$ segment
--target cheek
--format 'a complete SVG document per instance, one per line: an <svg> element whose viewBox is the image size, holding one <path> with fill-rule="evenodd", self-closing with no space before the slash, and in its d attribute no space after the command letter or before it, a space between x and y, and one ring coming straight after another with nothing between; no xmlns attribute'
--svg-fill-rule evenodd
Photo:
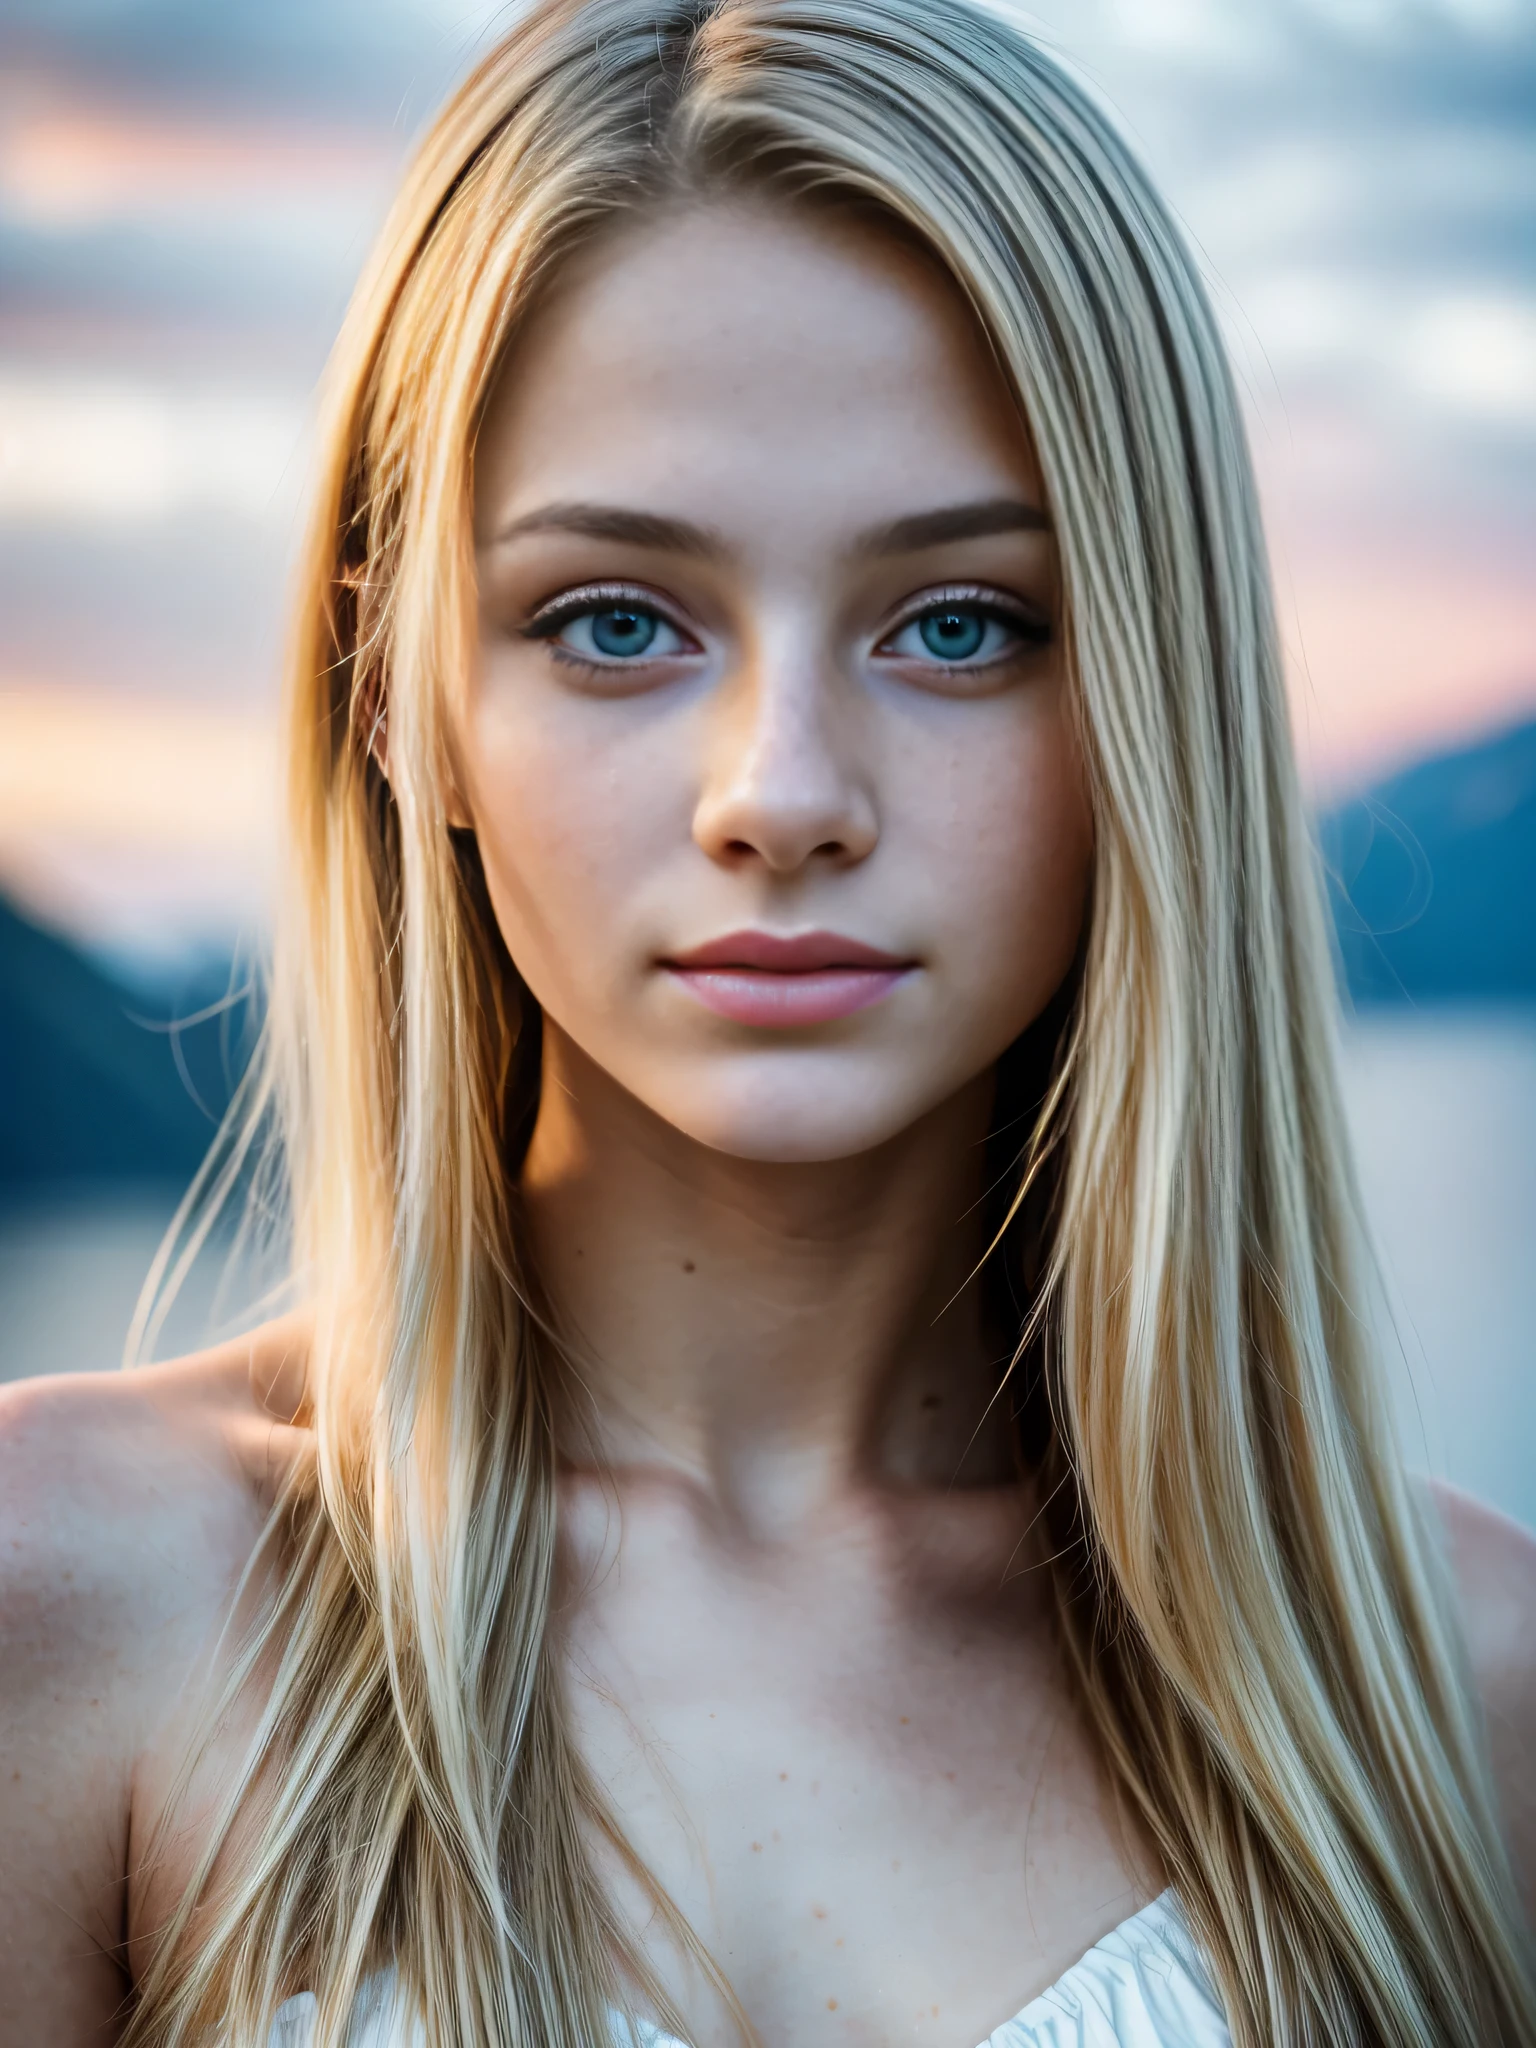
<svg viewBox="0 0 1536 2048"><path fill-rule="evenodd" d="M935 907L951 988L987 1027L1011 1037L1037 1014L1065 976L1080 936L1092 859L1092 818L1081 760L1064 711L1031 707L1031 715L988 735L977 735L944 763L945 772L914 781L913 796L924 812L923 860L945 901Z"/></svg>
<svg viewBox="0 0 1536 2048"><path fill-rule="evenodd" d="M602 942L620 924L635 879L646 872L667 834L669 802L664 781L641 760L624 759L581 719L517 717L515 708L490 701L477 714L467 770L472 812L492 902L512 958L542 1004L554 1010L580 977L599 974L614 950Z"/></svg>

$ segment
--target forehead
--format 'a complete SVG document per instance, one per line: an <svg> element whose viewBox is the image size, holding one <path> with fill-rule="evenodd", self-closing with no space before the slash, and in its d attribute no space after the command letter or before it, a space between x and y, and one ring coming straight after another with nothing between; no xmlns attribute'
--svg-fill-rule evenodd
<svg viewBox="0 0 1536 2048"><path fill-rule="evenodd" d="M782 515L867 524L908 508L1039 491L1027 435L987 346L953 282L925 255L867 223L804 212L722 204L621 225L570 265L514 345L487 410L475 453L478 520L500 522L551 498L629 503L699 519L732 531Z"/></svg>

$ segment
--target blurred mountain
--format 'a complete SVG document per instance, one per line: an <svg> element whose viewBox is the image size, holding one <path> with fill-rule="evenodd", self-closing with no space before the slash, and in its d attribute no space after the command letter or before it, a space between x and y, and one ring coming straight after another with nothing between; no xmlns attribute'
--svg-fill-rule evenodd
<svg viewBox="0 0 1536 2048"><path fill-rule="evenodd" d="M249 1046L249 1010L244 1000L222 1007L230 982L229 962L206 961L166 977L158 989L131 988L98 965L63 935L44 929L0 899L0 1198L49 1183L187 1181L206 1151Z"/></svg>
<svg viewBox="0 0 1536 2048"><path fill-rule="evenodd" d="M1466 1001L1536 1001L1536 723L1530 721L1460 751L1428 759L1329 810L1318 822L1341 957L1350 994L1356 1003Z"/></svg>

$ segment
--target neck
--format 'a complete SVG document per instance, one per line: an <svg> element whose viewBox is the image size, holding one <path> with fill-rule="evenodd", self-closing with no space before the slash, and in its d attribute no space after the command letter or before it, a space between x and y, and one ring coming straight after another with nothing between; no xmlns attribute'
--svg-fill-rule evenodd
<svg viewBox="0 0 1536 2048"><path fill-rule="evenodd" d="M988 1075L879 1148L852 1158L804 1165L742 1160L705 1148L648 1112L551 1026L546 1028L541 1104L522 1177L523 1199L542 1282L584 1398L567 1418L566 1453L576 1463L669 1469L704 1489L722 1512L759 1533L796 1526L868 1488L997 1483L1014 1475L1006 1401L997 1401L997 1345L988 1346L975 1267L984 1250L985 1140L994 1088Z"/></svg>

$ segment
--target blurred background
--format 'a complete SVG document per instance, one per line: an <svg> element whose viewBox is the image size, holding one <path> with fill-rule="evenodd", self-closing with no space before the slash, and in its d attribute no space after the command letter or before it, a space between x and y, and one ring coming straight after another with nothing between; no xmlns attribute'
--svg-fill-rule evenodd
<svg viewBox="0 0 1536 2048"><path fill-rule="evenodd" d="M262 947L275 840L275 714L286 573L304 498L314 385L353 281L415 132L501 16L467 0L0 0L0 1376L114 1364L158 1236L209 1138L247 1037L242 1009L210 1011ZM1347 980L1346 1081L1365 1187L1392 1298L1386 1329L1410 1456L1536 1525L1536 173L1536 0L1054 0L1024 16L1110 103L1185 224L1226 324L1247 403L1272 542L1299 748L1329 862ZM187 1345L238 1312L240 1289L219 1295L217 1245L195 1272L160 1347Z"/></svg>

